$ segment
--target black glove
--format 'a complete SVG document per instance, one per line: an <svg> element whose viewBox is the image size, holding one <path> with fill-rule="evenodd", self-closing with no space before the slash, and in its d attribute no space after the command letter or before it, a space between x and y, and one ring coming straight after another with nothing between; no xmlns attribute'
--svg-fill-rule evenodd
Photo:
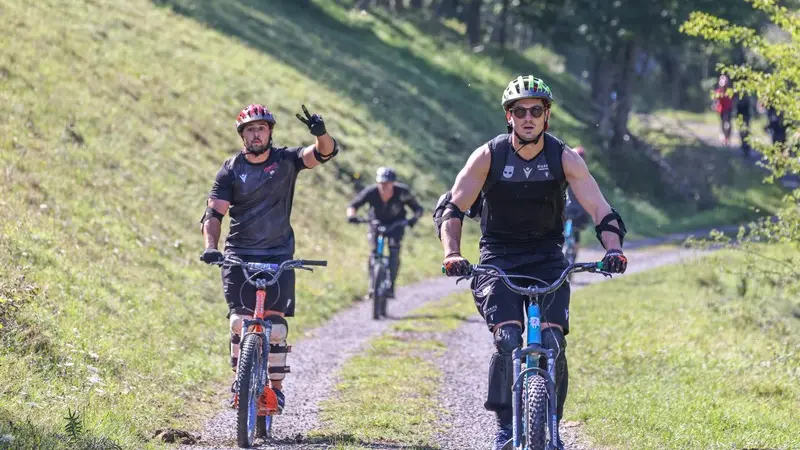
<svg viewBox="0 0 800 450"><path fill-rule="evenodd" d="M625 273L627 266L627 258L620 249L609 249L602 260L603 266L602 270L611 273Z"/></svg>
<svg viewBox="0 0 800 450"><path fill-rule="evenodd" d="M321 116L317 114L311 115L308 111L304 104L302 108L304 115L305 113L305 118L300 115L301 114L296 114L296 117L308 127L312 135L319 137L327 133L325 125L323 120Z"/></svg>
<svg viewBox="0 0 800 450"><path fill-rule="evenodd" d="M409 228L413 228L417 222L418 221L418 217L412 217L412 218L408 220L407 225Z"/></svg>
<svg viewBox="0 0 800 450"><path fill-rule="evenodd" d="M347 218L349 223L354 224L358 224L360 221L358 217L354 215L355 216L350 216Z"/></svg>
<svg viewBox="0 0 800 450"><path fill-rule="evenodd" d="M219 250L212 248L206 248L200 257L200 260L208 264L220 263L220 262L224 261L224 255Z"/></svg>
<svg viewBox="0 0 800 450"><path fill-rule="evenodd" d="M445 258L442 264L443 270L446 275L450 277L461 276L468 276L471 272L471 266L468 260L460 255L454 254Z"/></svg>

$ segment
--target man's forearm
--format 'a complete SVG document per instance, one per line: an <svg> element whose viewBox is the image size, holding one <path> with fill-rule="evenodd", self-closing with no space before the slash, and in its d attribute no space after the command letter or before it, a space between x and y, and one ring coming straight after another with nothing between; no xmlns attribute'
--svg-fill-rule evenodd
<svg viewBox="0 0 800 450"><path fill-rule="evenodd" d="M615 232L605 231L601 233L601 239L603 244L606 249L621 249L622 247L619 237ZM600 223L604 217L612 213L611 207L606 203L598 206L595 210L593 215L593 219L596 225ZM619 228L619 224L617 220L609 221L609 225Z"/></svg>
<svg viewBox="0 0 800 450"><path fill-rule="evenodd" d="M441 238L444 250L444 256L446 257L453 254L460 254L460 244L462 228L462 222L456 218L452 218L442 223Z"/></svg>
<svg viewBox="0 0 800 450"><path fill-rule="evenodd" d="M205 248L218 248L218 244L221 231L221 225L220 221L215 218L212 218L205 221L203 227L203 231L205 246Z"/></svg>
<svg viewBox="0 0 800 450"><path fill-rule="evenodd" d="M334 150L334 140L329 134L325 134L316 138L316 147L318 152L323 156L329 156Z"/></svg>
<svg viewBox="0 0 800 450"><path fill-rule="evenodd" d="M622 249L622 245L619 237L616 233L609 231L605 231L601 233L602 241L606 249ZM608 224L619 228L619 223L615 220L610 222Z"/></svg>

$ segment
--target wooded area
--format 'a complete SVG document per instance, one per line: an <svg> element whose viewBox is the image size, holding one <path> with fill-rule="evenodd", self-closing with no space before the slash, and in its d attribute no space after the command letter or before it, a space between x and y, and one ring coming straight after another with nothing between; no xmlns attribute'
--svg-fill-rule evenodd
<svg viewBox="0 0 800 450"><path fill-rule="evenodd" d="M628 118L633 107L641 111L664 108L698 111L706 110L711 104L709 96L718 75L717 64L759 64L758 59L746 52L743 47L710 42L681 33L680 27L693 11L702 11L737 24L759 29L769 25L768 16L745 1L698 0L564 0L350 0L353 9L380 8L392 14L420 14L424 17L442 20L455 19L465 25L464 43L477 52L495 52L500 57L511 56L510 50L520 51L537 44L552 49L566 58L567 70L582 77L590 88L594 116L601 134L612 148L619 147L627 129ZM797 8L797 0L779 2Z"/></svg>

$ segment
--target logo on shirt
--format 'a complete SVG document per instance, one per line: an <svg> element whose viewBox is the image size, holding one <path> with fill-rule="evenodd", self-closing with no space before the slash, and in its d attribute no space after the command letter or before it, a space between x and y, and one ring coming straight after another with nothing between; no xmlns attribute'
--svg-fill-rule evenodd
<svg viewBox="0 0 800 450"><path fill-rule="evenodd" d="M529 178L530 174L531 174L532 170L530 167L526 167L522 169L525 175L526 179Z"/></svg>
<svg viewBox="0 0 800 450"><path fill-rule="evenodd" d="M247 174L240 174L239 177L241 179L243 183L246 182Z"/></svg>
<svg viewBox="0 0 800 450"><path fill-rule="evenodd" d="M264 168L263 172L265 173L269 173L269 175L273 175L275 172L275 170L278 165L278 163L272 163Z"/></svg>
<svg viewBox="0 0 800 450"><path fill-rule="evenodd" d="M549 166L546 164L538 164L537 166L537 170L540 171L544 171L545 173L545 177L549 177L550 176L549 171Z"/></svg>
<svg viewBox="0 0 800 450"><path fill-rule="evenodd" d="M514 166L505 166L504 170L503 171L503 176L506 178L510 178L513 176L514 170Z"/></svg>

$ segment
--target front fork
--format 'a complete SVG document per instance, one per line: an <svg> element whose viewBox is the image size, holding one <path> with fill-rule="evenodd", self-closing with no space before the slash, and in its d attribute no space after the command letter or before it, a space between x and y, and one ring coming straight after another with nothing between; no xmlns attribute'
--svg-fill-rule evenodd
<svg viewBox="0 0 800 450"><path fill-rule="evenodd" d="M523 425L523 392L526 376L530 373L538 373L545 377L548 401L550 440L548 446L548 450L561 450L556 446L559 441L559 435L557 413L557 401L555 389L555 365L556 351L541 347L541 340L540 307L532 301L528 309L528 319L527 344L525 348L517 349L512 353L513 363L512 411L513 415L513 445L515 449L520 449L524 432ZM547 371L539 368L539 357L544 355L547 359ZM526 360L526 368L522 368L522 358Z"/></svg>
<svg viewBox="0 0 800 450"><path fill-rule="evenodd" d="M240 354L245 335L255 333L261 335L262 353L261 369L259 375L259 388L257 394L258 399L263 393L265 388L269 386L268 373L268 359L270 348L270 342L269 337L271 334L272 322L257 318L252 319L243 319L238 358L239 363L241 363ZM261 326L261 331L249 331L251 326ZM237 380L239 367L237 365Z"/></svg>

